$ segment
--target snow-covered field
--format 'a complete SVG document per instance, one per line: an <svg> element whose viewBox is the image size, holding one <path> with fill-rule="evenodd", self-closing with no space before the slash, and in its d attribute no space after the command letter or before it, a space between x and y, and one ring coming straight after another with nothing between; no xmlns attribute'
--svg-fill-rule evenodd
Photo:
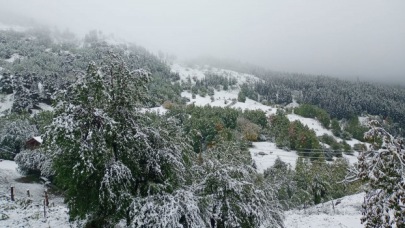
<svg viewBox="0 0 405 228"><path fill-rule="evenodd" d="M262 173L264 170L272 166L277 158L278 157L279 157L285 162L291 165L292 168L295 168L295 164L298 157L296 151L287 151L280 149L277 148L275 143L265 142L254 142L253 147L248 150L251 152L252 158L256 163L258 172ZM262 152L266 154L264 155L260 155L259 152Z"/></svg>
<svg viewBox="0 0 405 228"><path fill-rule="evenodd" d="M362 217L361 212L361 207L364 197L365 193L362 193L344 197L341 199L341 203L335 206L335 209L332 207L332 201L317 205L311 207L304 210L290 210L285 213L285 224L286 228L362 228L365 226L361 224L360 219ZM334 200L333 203L336 204L337 200Z"/></svg>
<svg viewBox="0 0 405 228"><path fill-rule="evenodd" d="M68 220L67 208L63 203L63 199L50 193L49 196L50 205L46 212L46 217L44 217L44 209L43 205L44 193L45 188L43 184L37 183L23 183L27 182L16 170L17 166L14 161L0 161L0 227L32 227L45 228L52 227L65 228L72 227ZM10 201L10 190L11 186L14 186L15 201ZM27 198L27 189L29 189L31 196Z"/></svg>

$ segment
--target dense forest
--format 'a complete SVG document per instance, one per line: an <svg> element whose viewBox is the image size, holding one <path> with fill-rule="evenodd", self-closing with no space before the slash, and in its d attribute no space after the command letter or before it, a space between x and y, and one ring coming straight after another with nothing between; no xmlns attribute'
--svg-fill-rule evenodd
<svg viewBox="0 0 405 228"><path fill-rule="evenodd" d="M405 87L398 85L391 85L388 81L386 85L359 81L347 81L331 77L302 74L297 73L279 72L268 70L251 64L228 60L222 60L208 57L191 60L188 62L188 66L209 64L214 67L230 69L240 72L252 74L266 81L266 83L257 83L251 86L249 98L257 100L259 95L261 101L282 104L287 104L291 102L294 93L298 103L305 103L315 105L323 109L330 114L331 118L344 119L350 119L352 115L360 115L364 114L377 115L382 119L392 123L389 129L392 134L404 136L403 130L405 125Z"/></svg>

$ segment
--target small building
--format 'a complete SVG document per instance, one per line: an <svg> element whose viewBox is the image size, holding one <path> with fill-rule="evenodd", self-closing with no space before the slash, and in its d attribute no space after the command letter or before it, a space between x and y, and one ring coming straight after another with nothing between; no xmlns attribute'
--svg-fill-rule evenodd
<svg viewBox="0 0 405 228"><path fill-rule="evenodd" d="M25 149L29 149L34 150L39 148L43 141L41 138L42 137L34 137L32 138L25 143Z"/></svg>

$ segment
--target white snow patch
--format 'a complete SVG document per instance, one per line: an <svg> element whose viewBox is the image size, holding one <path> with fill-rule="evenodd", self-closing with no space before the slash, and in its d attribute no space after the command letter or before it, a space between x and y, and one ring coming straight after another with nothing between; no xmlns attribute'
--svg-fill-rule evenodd
<svg viewBox="0 0 405 228"><path fill-rule="evenodd" d="M139 111L143 113L144 113L148 111L151 112L156 112L158 114L165 114L167 112L167 108L166 110L163 106L158 106L160 107L148 108L143 108Z"/></svg>
<svg viewBox="0 0 405 228"><path fill-rule="evenodd" d="M33 137L37 142L42 143L43 141L41 137L39 136L35 137Z"/></svg>
<svg viewBox="0 0 405 228"><path fill-rule="evenodd" d="M360 125L364 126L368 126L367 125L370 120L370 118L368 116L364 117L365 116L362 116L358 117L358 118Z"/></svg>
<svg viewBox="0 0 405 228"><path fill-rule="evenodd" d="M4 115L1 113L6 110L11 109L12 106L14 101L14 97L13 94L9 94L4 97L4 102L1 102L0 100L0 116ZM1 94L0 96L2 96Z"/></svg>
<svg viewBox="0 0 405 228"><path fill-rule="evenodd" d="M18 166L17 165L14 161L4 160L0 162L0 169L10 170L14 170L14 171L16 170Z"/></svg>
<svg viewBox="0 0 405 228"><path fill-rule="evenodd" d="M200 80L205 78L205 74L207 73L211 73L227 77L230 79L234 78L237 79L237 83L239 86L245 83L249 82L253 82L264 81L251 74L240 73L235 71L210 67L209 66L199 67L199 69L191 68L186 67L179 64L174 64L172 65L171 66L171 71L180 75L180 80L187 81L189 77L191 78L191 82L195 85L195 80L194 82L193 78Z"/></svg>
<svg viewBox="0 0 405 228"><path fill-rule="evenodd" d="M359 152L355 151L354 150L353 155L348 155L343 152L343 157L349 160L349 163L353 165L354 163L358 163L358 159L357 157L359 156Z"/></svg>
<svg viewBox="0 0 405 228"><path fill-rule="evenodd" d="M341 198L341 203L335 206L335 210L333 210L332 201L310 207L305 210L290 210L285 213L285 228L300 228L304 227L319 228L331 227L348 228L361 228L365 227L362 225L360 220L362 216L361 211L361 206L364 199L365 193L361 193L349 196ZM336 200L333 200L333 203L336 204Z"/></svg>
<svg viewBox="0 0 405 228"><path fill-rule="evenodd" d="M13 54L12 55L9 59L5 59L4 61L11 63L18 59L24 59L24 57L19 55L20 54L15 53Z"/></svg>
<svg viewBox="0 0 405 228"><path fill-rule="evenodd" d="M256 163L258 172L261 173L268 168L274 165L275 160L276 160L278 156L283 161L289 164L290 164L293 169L295 168L296 161L299 156L297 155L296 151L286 151L282 149L277 148L275 143L265 142L253 142L253 147L249 149L253 159ZM263 152L267 155L259 155L259 152Z"/></svg>
<svg viewBox="0 0 405 228"><path fill-rule="evenodd" d="M326 134L332 136L337 140L339 140L339 138L335 137L332 132L331 130L325 129L319 121L311 118L307 118L294 114L288 114L287 117L290 121L291 122L295 121L296 120L300 121L303 125L307 125L309 128L314 130L316 134L316 136L321 136L324 134Z"/></svg>
<svg viewBox="0 0 405 228"><path fill-rule="evenodd" d="M295 108L301 106L295 101L297 100L293 99L293 102L285 106L285 108Z"/></svg>
<svg viewBox="0 0 405 228"><path fill-rule="evenodd" d="M41 94L43 91L43 86L41 82L39 82L38 85L38 89Z"/></svg>
<svg viewBox="0 0 405 228"><path fill-rule="evenodd" d="M40 104L36 105L44 111L52 111L55 109L53 107L44 103L38 103Z"/></svg>
<svg viewBox="0 0 405 228"><path fill-rule="evenodd" d="M202 97L197 94L195 99L192 99L192 95L190 92L184 91L181 94L182 97L190 98L190 102L186 103L189 104L193 103L197 106L201 106L210 105L216 107L226 107L228 106L232 108L239 108L243 110L247 109L252 110L260 110L265 111L266 115L275 114L278 109L268 106L264 105L259 102L246 98L246 101L244 103L240 102L236 102L236 103L232 105L233 100L236 100L238 96L238 90L232 90L226 91L223 90L219 91L215 91L214 97L214 101L211 101L211 98L208 96Z"/></svg>

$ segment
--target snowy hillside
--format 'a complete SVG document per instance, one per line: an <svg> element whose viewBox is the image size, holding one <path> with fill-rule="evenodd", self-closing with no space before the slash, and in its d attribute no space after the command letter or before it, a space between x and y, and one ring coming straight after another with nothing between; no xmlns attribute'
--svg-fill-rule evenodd
<svg viewBox="0 0 405 228"><path fill-rule="evenodd" d="M265 142L254 142L252 148L250 148L251 155L257 166L257 171L261 173L266 169L272 166L277 158L278 157L279 157L285 162L291 165L292 168L295 168L295 164L298 157L299 157L296 152L297 151L287 151L280 149L276 147L275 143Z"/></svg>
<svg viewBox="0 0 405 228"><path fill-rule="evenodd" d="M235 79L239 82L236 84L241 85L245 83L252 82L264 81L251 74L240 73L235 71L223 69L214 68L209 66L199 67L198 69L186 67L179 64L174 64L172 65L171 66L171 71L180 75L180 80L186 81L189 77L192 79L194 78L200 80L204 78L206 73L211 73L220 75L228 77L230 79Z"/></svg>
<svg viewBox="0 0 405 228"><path fill-rule="evenodd" d="M307 208L306 210L290 210L285 213L285 228L301 228L305 227L316 228L334 227L339 228L362 228L365 226L361 224L360 219L362 217L361 212L361 206L363 202L365 194L362 193L358 194L344 197L340 200L340 204L336 205L337 201L336 200L327 202ZM333 210L332 202L335 206Z"/></svg>
<svg viewBox="0 0 405 228"><path fill-rule="evenodd" d="M227 107L254 110L262 110L268 115L276 113L278 108L264 105L259 102L246 98L246 102L238 102L237 99L239 91L240 91L239 86L248 81L256 81L261 80L252 75L239 73L234 71L214 68L207 66L196 69L183 66L179 64L173 64L171 71L174 72L179 73L181 80L185 81L194 77L199 80L203 79L206 72L214 72L220 74L224 74L237 80L238 87L227 90L215 91L213 102L209 96L202 97L197 94L194 100L190 91L183 91L181 94L182 97L187 97L190 101L186 104L191 104L193 103L198 106L203 106L208 105L220 107ZM277 148L276 147L275 143L265 142L253 142L254 147L250 149L252 156L256 163L260 172L273 165L278 155L284 161L295 167L295 163L298 156L295 151L287 151ZM297 120L316 132L316 136L321 136L325 134L331 136L338 142L342 142L343 140L333 135L332 131L323 127L319 121L311 118L307 118L294 114L288 114L287 117L291 122ZM355 151L353 155L343 155L352 164L357 162L358 153ZM355 139L353 139L346 142L353 147L353 145L361 142ZM165 110L162 106L157 108L150 109L164 114ZM286 107L297 107L298 105L295 100ZM267 155L257 155L258 152L263 152ZM362 123L366 122L365 118L361 118Z"/></svg>

